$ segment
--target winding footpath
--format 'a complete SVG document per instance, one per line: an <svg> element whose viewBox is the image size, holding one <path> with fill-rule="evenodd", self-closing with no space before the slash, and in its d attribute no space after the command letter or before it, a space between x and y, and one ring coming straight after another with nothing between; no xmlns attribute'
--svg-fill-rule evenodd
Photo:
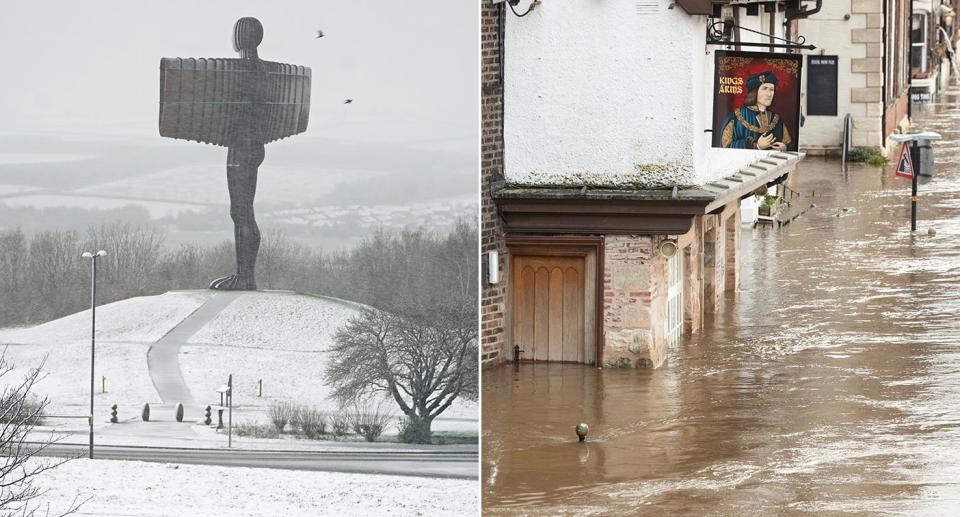
<svg viewBox="0 0 960 517"><path fill-rule="evenodd" d="M179 364L178 357L182 347L188 340L235 300L245 293L242 291L213 291L213 296L159 340L150 347L147 358L149 374L160 398L165 405L174 405L178 402L191 409L196 408L197 404L185 382Z"/></svg>

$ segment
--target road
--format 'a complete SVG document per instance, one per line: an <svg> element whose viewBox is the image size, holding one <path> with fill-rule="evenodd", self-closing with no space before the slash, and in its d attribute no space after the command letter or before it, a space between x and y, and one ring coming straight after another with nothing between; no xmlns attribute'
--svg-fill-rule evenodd
<svg viewBox="0 0 960 517"><path fill-rule="evenodd" d="M98 459L127 460L172 463L339 472L470 479L478 478L478 456L476 452L443 452L397 451L391 452L285 451L205 449L163 447L119 446L97 445L94 450L94 457ZM66 457L87 456L87 447L83 445L67 444L52 444L42 451L40 455Z"/></svg>

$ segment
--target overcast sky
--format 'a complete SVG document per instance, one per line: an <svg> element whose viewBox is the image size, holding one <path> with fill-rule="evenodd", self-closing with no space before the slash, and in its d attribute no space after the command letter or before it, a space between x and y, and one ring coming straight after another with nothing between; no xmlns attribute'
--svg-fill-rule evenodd
<svg viewBox="0 0 960 517"><path fill-rule="evenodd" d="M142 1L126 0L54 1L34 0L26 2L5 2L0 20L0 135L31 133L107 136L144 142L160 140L157 128L160 57L238 57L231 45L232 24L241 16L254 16L264 24L264 37L258 53L262 59L312 67L313 76L310 127L296 139L329 138L371 142L412 143L450 151L476 152L478 133L478 7L472 0L352 0L342 1L186 0ZM319 28L327 35L316 39Z"/></svg>

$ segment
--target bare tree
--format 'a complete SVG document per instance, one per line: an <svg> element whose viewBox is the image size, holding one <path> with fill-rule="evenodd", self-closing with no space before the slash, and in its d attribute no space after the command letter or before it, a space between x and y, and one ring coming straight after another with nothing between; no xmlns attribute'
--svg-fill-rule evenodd
<svg viewBox="0 0 960 517"><path fill-rule="evenodd" d="M38 367L31 369L19 383L5 384L5 377L13 371L14 365L5 361L5 350L0 356L0 383L3 387L0 393L0 450L2 454L0 461L0 512L12 512L25 516L34 516L39 508L35 500L44 493L33 483L39 475L64 463L70 459L40 458L42 452L57 440L53 436L39 442L28 443L27 439L32 429L41 422L48 400L32 393L33 388L40 377L43 361ZM62 515L74 513L85 501L74 500ZM45 513L51 514L48 506Z"/></svg>
<svg viewBox="0 0 960 517"><path fill-rule="evenodd" d="M432 421L460 397L475 399L477 394L477 329L474 308L468 304L455 310L437 311L429 322L407 319L375 309L367 309L338 331L330 353L333 359L325 371L326 382L333 388L333 394L343 403L381 392L392 398L407 417L406 429L408 442L429 443Z"/></svg>
<svg viewBox="0 0 960 517"><path fill-rule="evenodd" d="M92 227L88 231L88 242L84 244L84 249L98 250L103 249L108 251L105 261L100 263L104 282L104 289L101 296L104 301L114 301L132 296L139 296L152 293L151 281L156 277L155 273L164 247L165 234L156 227L148 225L133 225L123 222L115 222Z"/></svg>

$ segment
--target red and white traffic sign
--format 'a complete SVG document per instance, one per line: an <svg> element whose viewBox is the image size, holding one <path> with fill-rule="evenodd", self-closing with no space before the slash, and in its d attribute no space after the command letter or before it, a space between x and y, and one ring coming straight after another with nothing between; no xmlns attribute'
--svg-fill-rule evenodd
<svg viewBox="0 0 960 517"><path fill-rule="evenodd" d="M899 154L898 164L896 172L896 176L912 179L915 173L910 153L909 141L901 144L901 150Z"/></svg>

